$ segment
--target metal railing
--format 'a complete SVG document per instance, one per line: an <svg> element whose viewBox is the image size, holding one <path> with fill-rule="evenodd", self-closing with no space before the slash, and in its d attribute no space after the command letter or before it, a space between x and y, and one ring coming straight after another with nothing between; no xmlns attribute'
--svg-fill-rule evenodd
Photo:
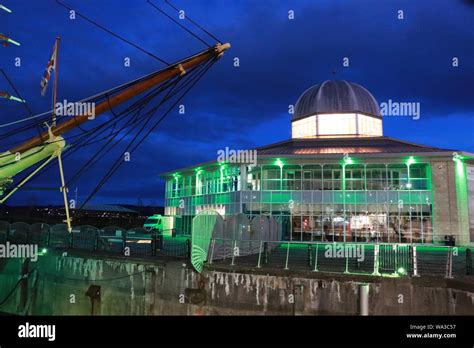
<svg viewBox="0 0 474 348"><path fill-rule="evenodd" d="M395 243L362 243L238 240L214 238L209 242L208 263L222 264L232 266L244 266L265 269L274 269L355 274L394 276L412 275L410 276L437 275L449 278L473 275L472 249L453 246L441 246ZM167 237L148 232L141 227L133 228L128 230L114 226L99 228L88 225L74 227L72 233L68 232L66 224L51 225L40 223L30 225L22 222L11 223L0 221L0 243L35 244L43 248L83 250L92 252L98 251L129 256L161 256L179 259L191 259L191 239Z"/></svg>
<svg viewBox="0 0 474 348"><path fill-rule="evenodd" d="M102 228L86 225L74 227L70 234L66 224L58 224L51 226L47 224L37 223L31 225L21 222L11 223L0 221L0 245L7 242L18 244L36 244L42 248L83 250L88 251L98 251L129 256L163 256L181 259L190 259L191 243L190 239L178 238L164 238L161 234L138 227L127 230L116 226L110 226Z"/></svg>
<svg viewBox="0 0 474 348"><path fill-rule="evenodd" d="M472 249L450 246L442 246L386 243L370 244L362 243L271 241L258 241L252 240L246 241L215 238L211 240L207 264L218 264L265 269L274 269L368 275L381 276L412 276L439 275L448 278L472 275Z"/></svg>

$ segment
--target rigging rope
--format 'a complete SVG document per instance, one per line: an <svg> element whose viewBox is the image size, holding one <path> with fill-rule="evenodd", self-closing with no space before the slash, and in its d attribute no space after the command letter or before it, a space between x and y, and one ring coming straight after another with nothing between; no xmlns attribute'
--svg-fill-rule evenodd
<svg viewBox="0 0 474 348"><path fill-rule="evenodd" d="M80 149L85 146L98 143L109 138L109 140L98 153L97 153L70 179L66 186L75 181L88 169L100 159L104 157L113 148L119 143L144 120L149 120L160 106L180 92L178 91L175 92L171 89L159 104L155 106L146 113L147 118L140 119L139 116L144 107L157 95L170 87L174 87L182 78L178 78L177 81L170 80L159 86L128 108L119 114L122 120L135 111L135 114L124 123L118 130L98 139L91 137L99 131L105 132L104 127L108 126L111 122L105 122L92 129L87 133L84 133L65 138L67 140L78 137L76 141L69 145L67 150L63 156L64 160ZM189 79L182 84L181 88L184 88L193 82L192 78L194 74L199 74L199 71L205 69L199 78L206 72L217 59L215 58L190 69L185 76ZM130 129L114 144L110 145L117 135L123 132L124 129L131 126L135 127ZM55 162L51 162L46 165L44 169L35 176L39 177L50 168L55 165ZM120 120L114 119L113 125L116 126ZM143 130L143 126L142 129L136 136ZM135 150L137 146L132 149ZM156 123L153 130L157 125ZM103 151L102 155L99 154ZM206 69L206 63L208 66Z"/></svg>
<svg viewBox="0 0 474 348"><path fill-rule="evenodd" d="M191 83L190 85L183 93L158 120L147 132L140 140L131 150L132 153L149 135L169 114L173 109L187 94L191 89L202 77L210 68L215 63L217 59L215 58L206 63L201 70L195 79ZM101 180L94 190L91 192L87 198L82 204L80 208L81 209L85 206L119 168L123 163L122 156L119 156L111 168ZM135 139L131 142L130 142L125 151L127 151ZM156 111L156 108L151 111L153 115Z"/></svg>
<svg viewBox="0 0 474 348"><path fill-rule="evenodd" d="M194 25L200 29L212 38L218 42L222 42L222 41L218 39L218 38L203 27L186 15L185 18L191 22ZM180 11L177 7L172 4L169 0L165 0L165 3L174 9L179 13Z"/></svg>
<svg viewBox="0 0 474 348"><path fill-rule="evenodd" d="M147 0L148 3L154 8L171 20L181 28L187 32L199 41L201 42L208 47L211 47L208 43L196 34L186 27L180 23L175 19L168 14L163 10L154 4L151 0Z"/></svg>
<svg viewBox="0 0 474 348"><path fill-rule="evenodd" d="M71 178L67 184L69 186L73 182L77 180L84 171L94 164L100 159L104 157L107 153L125 138L135 128L131 128L114 144L112 144L108 149L107 147L112 141L115 137L110 138L100 151L96 152L82 168ZM160 105L166 101L172 89L170 90L160 103ZM173 84L172 88L174 88L181 78L180 75ZM137 123L134 127L139 125ZM150 115L148 119L152 116ZM99 154L102 152L102 155ZM121 128L124 129L125 127Z"/></svg>
<svg viewBox="0 0 474 348"><path fill-rule="evenodd" d="M136 44L127 39L121 36L109 29L103 26L97 22L91 19L80 13L66 4L61 2L60 0L56 0L57 3L70 11L74 11L76 15L77 15L85 20L122 41L128 44L159 61L164 64L169 66L170 64L161 58L148 51Z"/></svg>
<svg viewBox="0 0 474 348"><path fill-rule="evenodd" d="M83 132L63 139L68 140L75 139L68 147L64 157L68 157L83 147L104 141L106 142L71 179L68 184L76 180L93 165L107 154L132 132L136 132L131 141L126 145L125 152L131 148L131 152L135 151L159 124L168 116L171 111L187 94L217 60L216 56L188 70L185 76L190 77L186 83L181 84L183 76L179 76L175 79L167 81L152 90L146 95L117 113L110 105L110 95L125 89L132 85L153 77L165 70L170 68L170 64L140 46L125 38L75 10L59 0L55 0L58 4L75 13L80 17L118 39L130 45L166 65L167 67L137 79L87 98L78 102L97 101L105 98L109 106L108 110L112 115L114 120L105 122L88 130L78 127ZM22 132L28 131L36 128L41 136L40 125L49 120L53 110L35 116L25 103L30 116L16 121L0 124L0 128L6 127L20 123L35 120L31 123L0 135L0 139L4 139ZM121 154L81 206L81 209L102 187L119 168L123 163ZM181 24L160 8L148 0L148 3L183 29L208 47L211 47L207 42L185 26ZM149 124L160 106L178 94L177 99L169 109L149 128ZM160 102L142 115L146 106L165 90L169 90ZM189 21L208 35L219 42L217 38L201 26L186 16ZM113 127L108 134L98 139L90 135L101 135L110 129L109 125ZM2 72L19 97L21 96L2 69ZM50 161L40 174L45 172L54 163ZM38 147L38 152L53 141ZM117 139L117 136L128 128L127 132ZM171 3L165 0L168 5L178 11ZM199 55L199 53L182 60L183 61ZM0 157L10 156L10 154L0 155ZM179 65L181 61L172 65Z"/></svg>
<svg viewBox="0 0 474 348"><path fill-rule="evenodd" d="M37 116L46 116L36 124L26 126L22 128L17 128L10 131L1 135L0 134L0 139L9 137L17 134L23 131L29 130L33 128L37 125L44 124L45 121L49 120L51 111L41 114ZM108 98L109 94L112 94L126 88L130 84L126 84L110 90L89 98L85 99L77 103L81 103L84 101L92 101L96 102L106 97ZM134 103L125 110L125 111L135 106L143 100L147 98L151 99L154 95L153 94L156 89L153 90L140 99L138 102ZM23 143L23 140L19 141L16 141L2 146L8 147ZM15 123L22 122L20 121L11 122L10 124ZM156 88L159 89L162 85ZM70 137L64 139L70 139ZM5 156L0 156L0 158L3 157Z"/></svg>

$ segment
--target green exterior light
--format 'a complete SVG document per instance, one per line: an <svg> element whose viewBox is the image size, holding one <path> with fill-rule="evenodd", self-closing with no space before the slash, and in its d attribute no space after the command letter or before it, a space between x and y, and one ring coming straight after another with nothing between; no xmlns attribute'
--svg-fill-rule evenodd
<svg viewBox="0 0 474 348"><path fill-rule="evenodd" d="M469 231L469 213L468 204L469 198L467 178L466 169L466 165L463 160L469 157L464 157L457 154L458 153L453 153L453 159L455 166L456 188L457 197L458 213L458 218L461 230Z"/></svg>
<svg viewBox="0 0 474 348"><path fill-rule="evenodd" d="M354 160L349 156L345 156L347 157L344 157L344 165L349 165L354 164Z"/></svg>
<svg viewBox="0 0 474 348"><path fill-rule="evenodd" d="M416 158L415 160L414 156L409 156L407 160L406 159L406 164L409 165L416 163Z"/></svg>
<svg viewBox="0 0 474 348"><path fill-rule="evenodd" d="M284 165L283 161L279 158L277 158L275 162L275 165L279 166L281 169Z"/></svg>
<svg viewBox="0 0 474 348"><path fill-rule="evenodd" d="M416 163L416 160L414 156L409 156L405 163L407 163L406 164L408 168L408 183L406 184L406 188L409 189L413 188L412 187L412 185L410 181L411 180L410 175L410 165Z"/></svg>
<svg viewBox="0 0 474 348"><path fill-rule="evenodd" d="M226 168L227 167L225 163L219 163L219 169L222 176L224 174L222 174L223 172Z"/></svg>
<svg viewBox="0 0 474 348"><path fill-rule="evenodd" d="M456 175L460 178L464 178L465 174L465 169L464 164L462 160L455 160L456 166Z"/></svg>
<svg viewBox="0 0 474 348"><path fill-rule="evenodd" d="M453 156L453 161L455 162L456 168L456 174L458 177L459 178L464 178L465 174L465 166L463 160L463 156L461 156L456 153L454 153Z"/></svg>

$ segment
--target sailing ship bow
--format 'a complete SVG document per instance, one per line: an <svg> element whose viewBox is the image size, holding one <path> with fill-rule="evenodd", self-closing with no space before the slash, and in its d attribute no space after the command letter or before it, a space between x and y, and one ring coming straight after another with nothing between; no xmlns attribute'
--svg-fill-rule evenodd
<svg viewBox="0 0 474 348"><path fill-rule="evenodd" d="M28 176L27 180L38 171L42 169L45 164L54 158L59 156L66 143L62 135L78 127L86 122L90 121L90 115L77 115L51 127L46 131L10 149L10 150L0 154L0 194L2 194L5 186L13 182L13 177L17 174L46 159L47 161ZM126 84L127 88L122 89L109 97L104 101L96 105L95 112L96 117L103 114L162 83L184 74L188 71L208 61L219 58L223 55L224 51L230 48L230 44L219 44L192 56L168 66L160 70L133 81ZM4 201L8 197L4 197L0 202Z"/></svg>

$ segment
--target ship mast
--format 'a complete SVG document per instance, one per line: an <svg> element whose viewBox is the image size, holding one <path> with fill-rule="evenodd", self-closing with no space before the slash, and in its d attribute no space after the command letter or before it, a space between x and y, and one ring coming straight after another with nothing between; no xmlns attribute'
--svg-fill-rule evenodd
<svg viewBox="0 0 474 348"><path fill-rule="evenodd" d="M148 78L139 79L137 83L132 85L126 89L109 98L95 107L95 116L102 114L159 84L178 76L208 60L222 56L224 51L230 48L230 43L222 44L217 45L188 58L167 67L155 74L151 74ZM81 125L89 120L89 115L77 115L51 128L51 133L46 131L9 150L9 153L22 153L32 148L43 144L50 139L51 135L55 136L59 136Z"/></svg>
<svg viewBox="0 0 474 348"><path fill-rule="evenodd" d="M63 134L74 129L84 123L90 120L90 115L82 114L73 117L63 122L49 126L47 131L24 142L6 152L0 153L0 205L4 202L37 174L49 163L57 158L59 163L61 180L61 192L63 192L68 229L71 233L71 220L69 216L67 195L68 189L65 183L61 155L66 145ZM95 107L95 117L106 112L148 90L175 77L184 75L187 71L197 67L206 62L220 58L226 50L230 48L230 44L218 44L213 47L175 63L161 70L125 84L123 89L108 97L106 101L102 102ZM5 188L13 183L13 176L41 162L43 162L4 196Z"/></svg>

